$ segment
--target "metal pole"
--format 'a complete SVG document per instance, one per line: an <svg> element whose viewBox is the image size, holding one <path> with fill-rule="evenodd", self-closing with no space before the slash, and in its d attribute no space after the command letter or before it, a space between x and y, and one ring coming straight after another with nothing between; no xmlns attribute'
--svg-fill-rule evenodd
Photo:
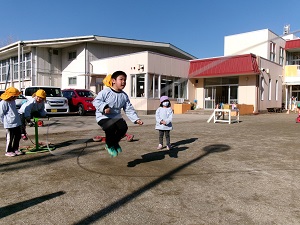
<svg viewBox="0 0 300 225"><path fill-rule="evenodd" d="M35 141L36 149L34 150L38 151L39 149L38 133L38 118L33 118L35 125L34 123L35 127Z"/></svg>

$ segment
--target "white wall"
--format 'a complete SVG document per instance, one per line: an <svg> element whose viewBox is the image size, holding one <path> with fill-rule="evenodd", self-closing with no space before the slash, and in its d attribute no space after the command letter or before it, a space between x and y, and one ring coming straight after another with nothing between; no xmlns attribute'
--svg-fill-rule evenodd
<svg viewBox="0 0 300 225"><path fill-rule="evenodd" d="M268 38L268 29L264 29L262 30L261 30L249 32L238 34L227 36L224 37L224 56L233 55L247 54L250 53L256 54L265 58L268 58L268 47L269 43Z"/></svg>
<svg viewBox="0 0 300 225"><path fill-rule="evenodd" d="M68 48L64 48L62 51L62 89L69 87L70 88L84 88L86 87L85 76L77 76L85 74L85 47L84 43L79 45L75 45ZM69 77L77 77L77 84L75 85L70 86L68 85L69 81L68 82ZM70 61L68 58L69 58L69 52L73 52L76 51L77 55L76 59Z"/></svg>
<svg viewBox="0 0 300 225"><path fill-rule="evenodd" d="M227 36L224 37L224 56L232 55L236 55L252 53L257 55L266 59L270 59L270 43L271 41L275 43L276 53L275 51L276 57L275 63L279 63L280 47L285 48L285 40L271 31L267 29L255 31L245 33Z"/></svg>
<svg viewBox="0 0 300 225"><path fill-rule="evenodd" d="M131 83L130 78L130 74L146 74L151 73L164 75L171 76L182 77L186 78L188 74L189 65L189 61L163 55L146 51L144 52L134 53L126 55L113 57L97 60L91 62L91 72L95 74L111 74L118 70L122 70L128 75L127 80L127 84L124 90L130 97ZM131 103L132 103L136 110L156 110L159 105L159 99L134 98L130 98ZM145 70L138 70L138 65L143 65ZM149 85L145 84L146 88Z"/></svg>

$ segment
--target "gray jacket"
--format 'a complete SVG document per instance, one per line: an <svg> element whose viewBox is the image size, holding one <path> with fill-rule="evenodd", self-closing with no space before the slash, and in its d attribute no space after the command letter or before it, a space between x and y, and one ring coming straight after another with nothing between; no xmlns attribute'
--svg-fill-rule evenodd
<svg viewBox="0 0 300 225"><path fill-rule="evenodd" d="M3 123L4 128L13 128L17 127L21 125L21 120L17 110L15 101L8 101L2 100L0 103L0 119L1 123Z"/></svg>
<svg viewBox="0 0 300 225"><path fill-rule="evenodd" d="M156 124L155 129L158 130L173 130L172 123L173 112L171 107L166 108L162 107L159 107L156 111ZM166 123L166 125L160 123L163 119Z"/></svg>
<svg viewBox="0 0 300 225"><path fill-rule="evenodd" d="M121 111L123 109L126 115L132 122L136 122L139 118L134 108L130 102L128 95L123 91L119 92L117 92L110 88L106 88L104 89L98 93L97 97L93 100L93 104L96 109L96 121L98 122L103 119L112 118L116 119L117 118L122 118ZM104 109L106 108L109 107L110 109L110 114L106 114L104 113Z"/></svg>

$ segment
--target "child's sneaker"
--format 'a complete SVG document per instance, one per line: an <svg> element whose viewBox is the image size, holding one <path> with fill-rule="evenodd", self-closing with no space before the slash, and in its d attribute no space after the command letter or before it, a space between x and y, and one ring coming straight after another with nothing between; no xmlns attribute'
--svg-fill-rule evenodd
<svg viewBox="0 0 300 225"><path fill-rule="evenodd" d="M126 136L126 140L129 142L131 142L133 140L134 136L134 135L127 134Z"/></svg>
<svg viewBox="0 0 300 225"><path fill-rule="evenodd" d="M122 152L122 149L118 143L115 147L116 150L118 154Z"/></svg>
<svg viewBox="0 0 300 225"><path fill-rule="evenodd" d="M23 155L23 152L19 150L17 150L13 153L15 153L15 155Z"/></svg>
<svg viewBox="0 0 300 225"><path fill-rule="evenodd" d="M162 144L159 144L157 148L159 150L163 148Z"/></svg>
<svg viewBox="0 0 300 225"><path fill-rule="evenodd" d="M26 134L22 134L21 137L24 141L28 140L28 136L27 138Z"/></svg>
<svg viewBox="0 0 300 225"><path fill-rule="evenodd" d="M106 144L105 147L106 151L107 150L111 157L115 157L119 154L118 153L114 148L115 147L108 147Z"/></svg>
<svg viewBox="0 0 300 225"><path fill-rule="evenodd" d="M104 137L100 136L95 136L94 138L93 136L93 141L98 142L102 141L102 138Z"/></svg>
<svg viewBox="0 0 300 225"><path fill-rule="evenodd" d="M13 157L17 155L13 152L7 152L6 151L5 156Z"/></svg>
<svg viewBox="0 0 300 225"><path fill-rule="evenodd" d="M171 150L171 145L167 145L167 150Z"/></svg>

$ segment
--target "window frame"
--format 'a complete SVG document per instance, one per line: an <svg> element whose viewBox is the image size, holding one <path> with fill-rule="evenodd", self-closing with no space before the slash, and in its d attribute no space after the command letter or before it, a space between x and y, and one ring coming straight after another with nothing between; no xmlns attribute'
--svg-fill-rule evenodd
<svg viewBox="0 0 300 225"><path fill-rule="evenodd" d="M77 77L75 76L71 77L68 77L68 85L71 86L76 86L77 84ZM71 82L74 81L76 82Z"/></svg>
<svg viewBox="0 0 300 225"><path fill-rule="evenodd" d="M69 52L68 53L68 61L72 61L76 59L77 57L77 51L71 51Z"/></svg>
<svg viewBox="0 0 300 225"><path fill-rule="evenodd" d="M276 44L274 42L270 42L270 61L275 62L276 60Z"/></svg>

